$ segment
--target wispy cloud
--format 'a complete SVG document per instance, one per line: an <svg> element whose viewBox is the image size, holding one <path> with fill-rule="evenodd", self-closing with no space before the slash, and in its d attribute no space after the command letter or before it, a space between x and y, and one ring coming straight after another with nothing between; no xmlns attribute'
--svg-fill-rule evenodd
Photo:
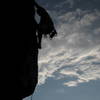
<svg viewBox="0 0 100 100"><path fill-rule="evenodd" d="M72 81L67 81L67 79L65 80L64 85L71 86L78 86L76 85L80 83L89 82L91 80L93 80L100 79L100 67L99 69L100 63L100 57L97 55L100 55L100 47L93 49L89 51L83 52L85 53L79 52L76 54L78 55L74 54L66 54L69 52L64 53L64 55L60 55L59 53L59 55L51 54L53 56L48 55L48 60L49 58L48 62L43 63L43 61L42 63L40 59L40 65L41 69L40 67L39 78L39 84L44 84L46 80L48 77L52 77L56 79L59 79L68 77L73 78L71 77L75 78L74 77L76 78ZM59 76L54 74L56 73L55 72L59 74ZM64 77L62 77L60 76L64 75ZM45 57L44 58L45 60Z"/></svg>
<svg viewBox="0 0 100 100"><path fill-rule="evenodd" d="M76 86L80 83L88 82L92 80L95 80L100 79L100 66L99 68L100 64L100 57L97 56L100 55L100 47L98 48L96 48L87 53L83 54L73 61L72 61L71 65L70 63L71 69L70 67L66 67L63 69L61 69L60 74L64 75L71 78L71 77L75 77L76 78L72 81L65 82L64 85L71 86ZM66 66L68 66L67 63Z"/></svg>

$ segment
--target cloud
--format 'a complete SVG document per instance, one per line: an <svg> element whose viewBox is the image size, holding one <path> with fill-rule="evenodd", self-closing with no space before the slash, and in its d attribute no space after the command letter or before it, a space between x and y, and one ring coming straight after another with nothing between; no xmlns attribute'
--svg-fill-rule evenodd
<svg viewBox="0 0 100 100"><path fill-rule="evenodd" d="M94 30L94 34L99 35L100 33L100 28L98 28Z"/></svg>
<svg viewBox="0 0 100 100"><path fill-rule="evenodd" d="M56 25L58 33L58 37L56 37L53 41L43 39L42 45L43 49L40 51L39 56L39 80L38 84L40 85L45 84L46 80L50 77L54 78L55 80L59 80L64 78L65 80L62 84L70 87L73 86L78 86L78 84L91 81L91 80L95 80L100 79L100 56L99 58L100 52L100 28L99 24L95 24L99 21L100 21L100 13L98 10L90 11L83 11L80 9L76 9L76 11L69 12L62 15L60 15L55 19L59 22ZM68 79L67 81L67 78L70 78L70 80ZM95 25L96 27L93 26Z"/></svg>
<svg viewBox="0 0 100 100"><path fill-rule="evenodd" d="M83 53L79 54L81 53L79 52L76 54L71 55L72 53L71 54L65 53L64 52L63 50L61 55L61 53L58 55L54 53L49 54L47 58L48 58L48 63L47 60L44 64L41 60L39 61L41 69L40 67L39 77L40 75L39 80L39 84L43 84L45 83L47 78L50 77L57 79L65 78L68 77L73 78L71 77L75 78L74 77L76 78L72 81L65 82L62 84L69 86L76 86L80 83L88 82L92 80L100 79L100 57L97 55L100 55L100 47L96 47L98 48L95 48L89 51L88 50ZM60 75L55 75L55 72L59 74ZM64 75L64 77L60 77L63 75ZM44 56L44 59L42 58L43 61L45 58ZM68 79L64 80L67 81L67 80ZM64 55L62 54L64 53Z"/></svg>
<svg viewBox="0 0 100 100"><path fill-rule="evenodd" d="M77 82L75 81L71 81L63 84L70 87L77 86Z"/></svg>
<svg viewBox="0 0 100 100"><path fill-rule="evenodd" d="M58 8L62 8L64 5L68 4L70 8L72 8L74 4L74 0L64 0L63 2L60 2L60 4L58 4L54 7Z"/></svg>
<svg viewBox="0 0 100 100"><path fill-rule="evenodd" d="M76 86L80 83L88 82L92 80L95 80L100 79L100 66L99 68L100 64L100 57L97 56L100 55L100 52L97 51L100 50L100 46L99 48L94 48L96 49L92 50L89 52L80 56L75 60L72 62L70 66L71 66L71 68L69 67L64 68L63 71L61 68L61 71L59 73L71 78L71 77L75 77L75 80L66 82L64 82L64 85L71 86Z"/></svg>

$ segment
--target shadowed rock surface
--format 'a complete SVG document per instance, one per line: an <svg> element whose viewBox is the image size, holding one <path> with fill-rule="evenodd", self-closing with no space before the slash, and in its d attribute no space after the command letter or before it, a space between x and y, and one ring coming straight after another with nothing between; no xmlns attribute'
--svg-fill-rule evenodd
<svg viewBox="0 0 100 100"><path fill-rule="evenodd" d="M2 8L3 10L3 23L2 25L4 28L2 32L3 38L2 45L4 62L2 65L2 78L1 83L3 84L0 86L4 88L1 90L2 96L3 97L2 100L23 100L21 99L32 94L33 93L37 83L38 71L38 66L37 62L38 58L38 50L36 32L36 24L34 18L34 5L33 1L35 0L17 0L15 1L5 1Z"/></svg>

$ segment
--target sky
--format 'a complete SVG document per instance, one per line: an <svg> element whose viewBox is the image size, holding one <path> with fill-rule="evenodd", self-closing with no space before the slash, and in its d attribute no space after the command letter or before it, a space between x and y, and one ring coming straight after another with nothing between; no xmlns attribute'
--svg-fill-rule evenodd
<svg viewBox="0 0 100 100"><path fill-rule="evenodd" d="M39 66L39 71L38 84L36 88L35 92L32 96L32 100L100 100L100 49L100 0L37 0L37 2L45 8L48 12L52 18L58 34L59 35L52 40L47 39L43 39L42 44L42 48L39 52L39 62L38 60ZM31 100L31 97L28 97L23 100Z"/></svg>

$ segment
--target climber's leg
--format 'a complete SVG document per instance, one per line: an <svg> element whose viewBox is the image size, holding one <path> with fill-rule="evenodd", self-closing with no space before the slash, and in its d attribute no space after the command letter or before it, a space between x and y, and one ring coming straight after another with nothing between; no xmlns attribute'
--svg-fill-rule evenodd
<svg viewBox="0 0 100 100"><path fill-rule="evenodd" d="M40 32L38 35L38 48L41 49L41 47L42 35Z"/></svg>

